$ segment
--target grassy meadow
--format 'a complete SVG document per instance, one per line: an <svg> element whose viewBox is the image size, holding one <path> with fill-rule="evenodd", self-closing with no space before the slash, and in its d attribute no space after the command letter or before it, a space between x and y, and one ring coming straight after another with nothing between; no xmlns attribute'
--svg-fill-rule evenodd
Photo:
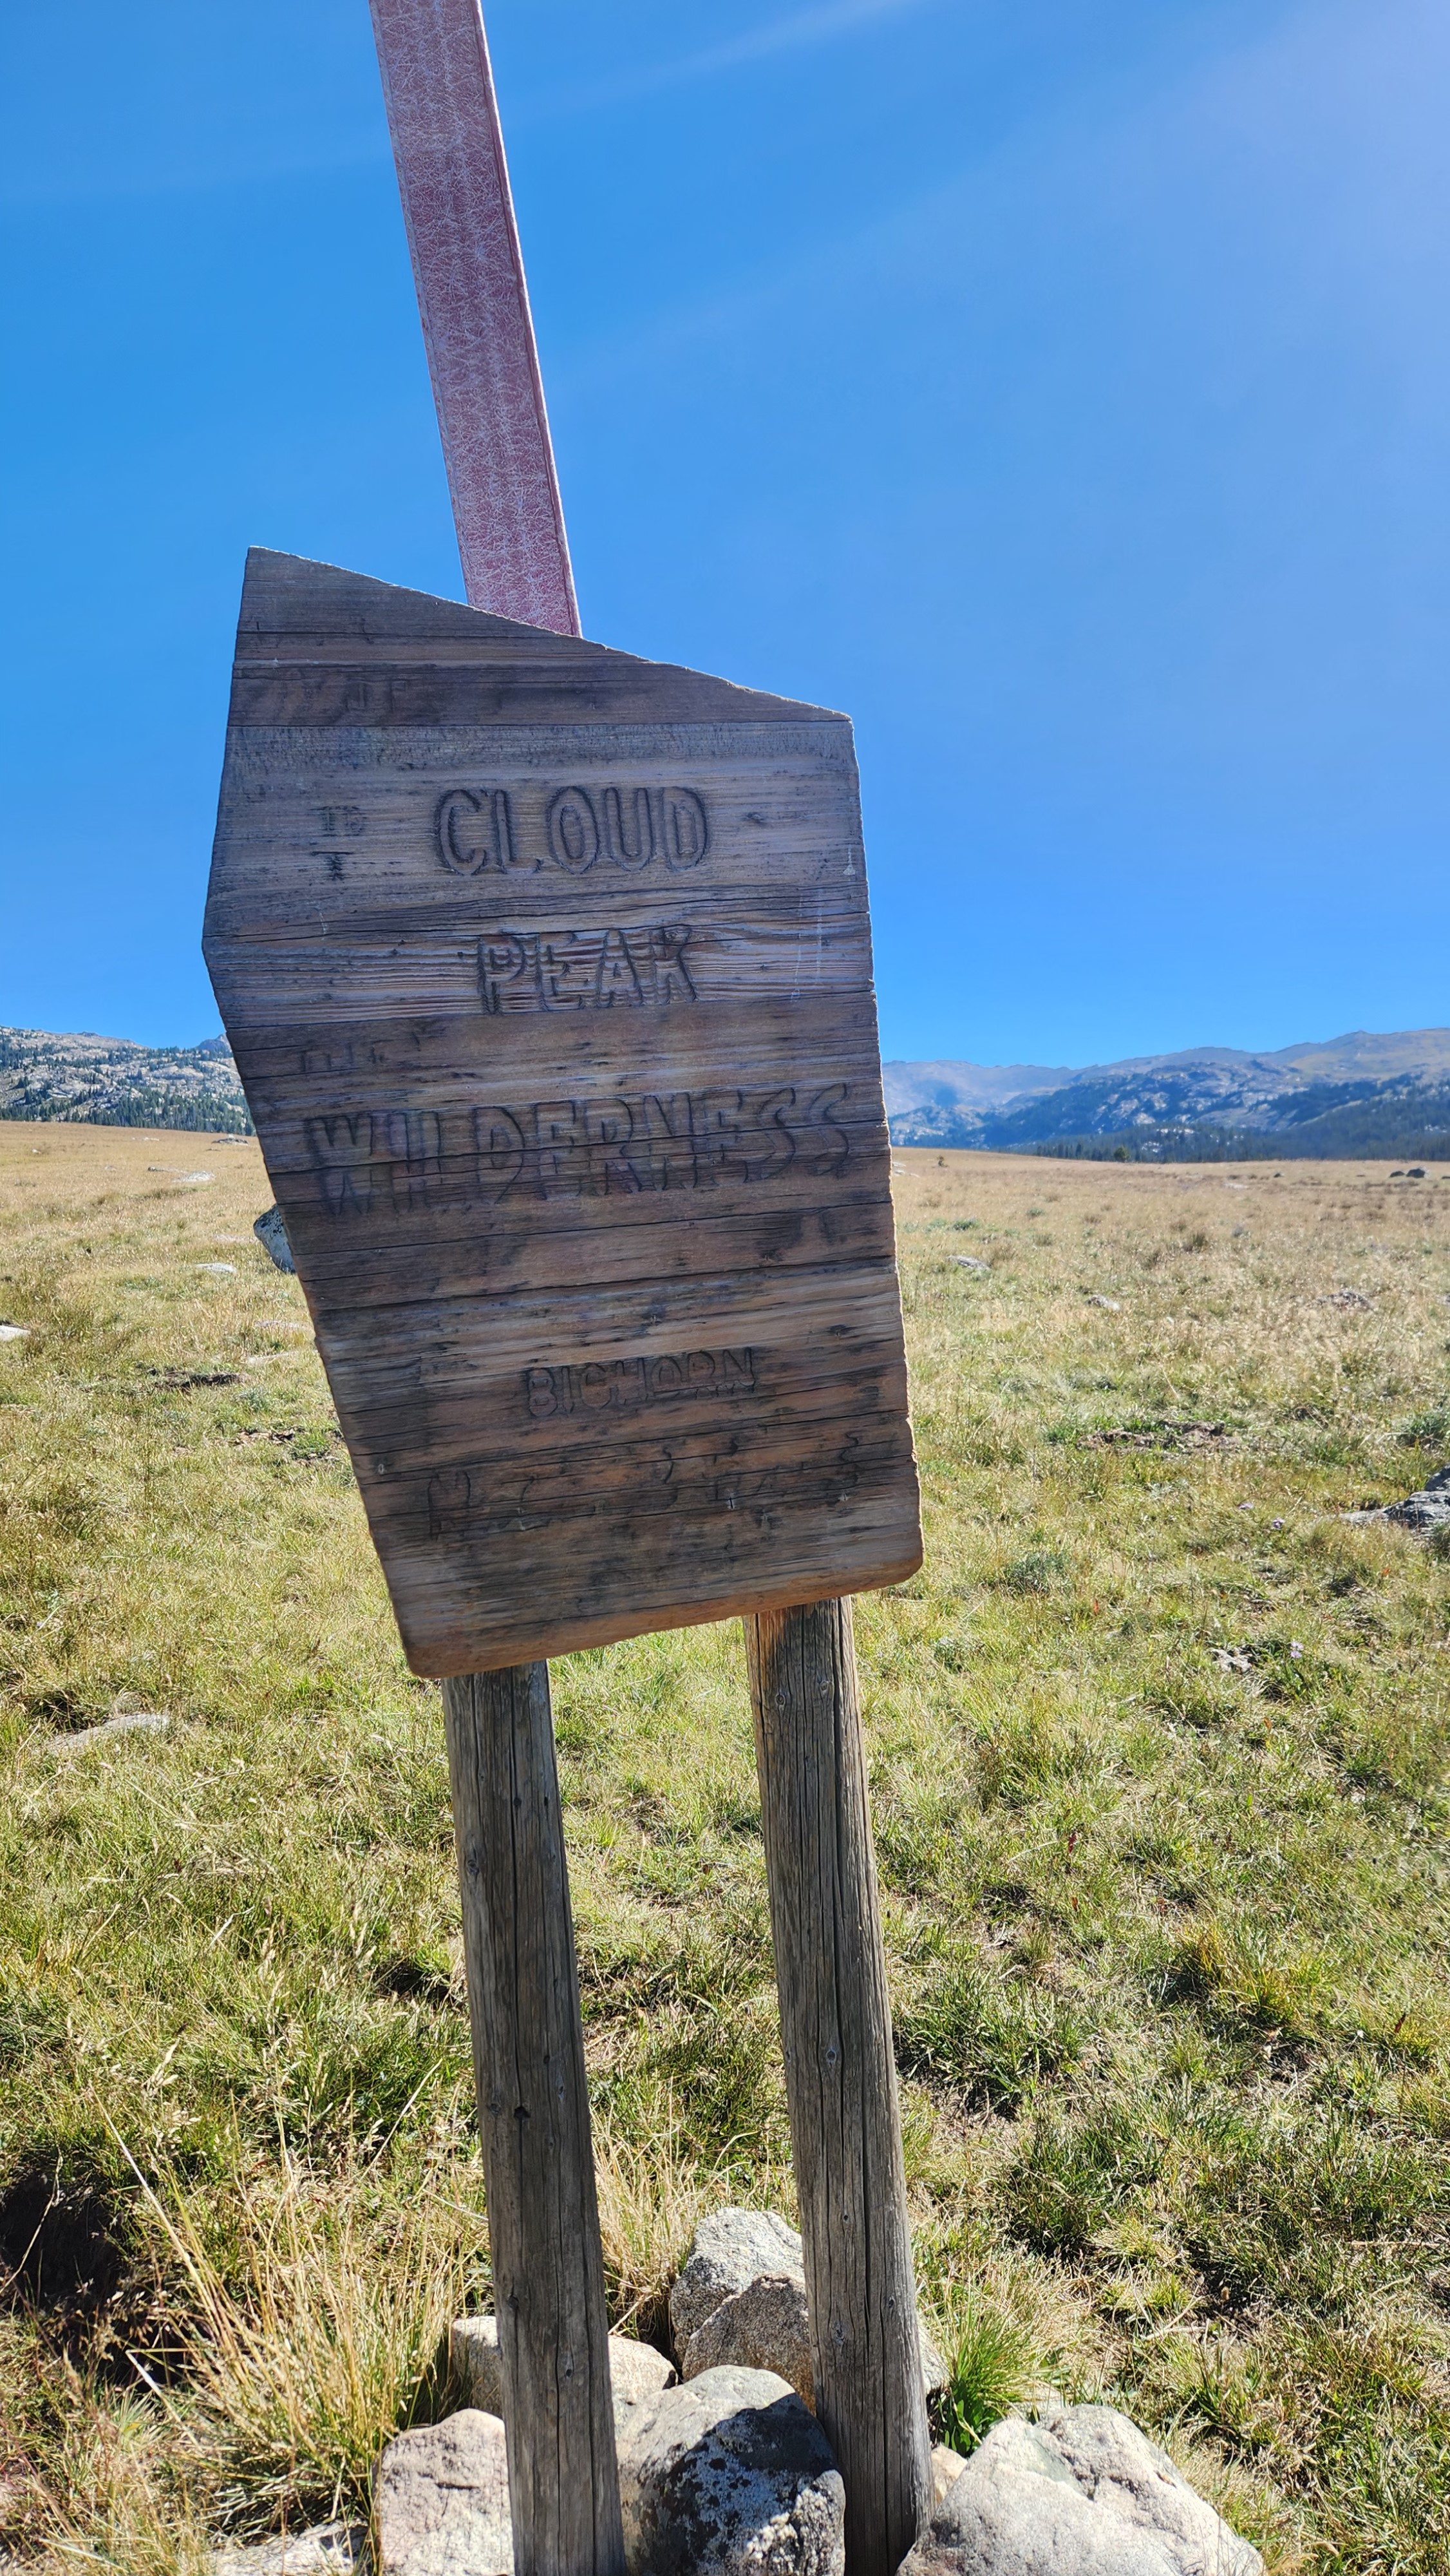
<svg viewBox="0 0 1450 2576"><path fill-rule="evenodd" d="M1384 1165L1119 1166L901 1152L895 1180L928 1540L923 1573L856 1608L922 2299L956 2361L946 2427L961 2446L1033 2386L1112 2396L1160 2436L1283 2575L1427 2576L1450 2569L1450 1932L1447 1916L1450 1564L1433 1546L1341 1514L1407 1492L1450 1456L1450 1179L1392 1180ZM439 1705L404 1668L296 1284L272 1269L249 1230L270 1192L250 1141L0 1122L0 1316L26 1333L0 1343L0 2548L18 2566L196 2576L217 2533L254 2536L360 2503L380 2439L445 2403L437 2347L450 2313L488 2288ZM749 1714L739 1628L720 1625L578 1655L554 1666L613 2312L648 2336L699 2211L726 2198L792 2203ZM170 1729L77 1746L79 1730L124 1711L165 1711Z"/></svg>

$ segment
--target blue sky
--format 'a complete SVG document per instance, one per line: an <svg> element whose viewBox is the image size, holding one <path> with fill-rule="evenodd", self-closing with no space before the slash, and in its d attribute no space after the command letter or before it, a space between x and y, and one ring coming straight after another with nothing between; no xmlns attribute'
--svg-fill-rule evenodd
<svg viewBox="0 0 1450 2576"><path fill-rule="evenodd" d="M1450 216L1450 16L1427 0L492 0L488 15L586 631L602 640L849 709L858 722L886 1052L1071 1063L1210 1040L1245 1045L1449 1020ZM242 554L254 540L457 596L461 588L364 0L76 0L8 13L3 66L5 656L0 1021L184 1041L218 1025L197 947Z"/></svg>

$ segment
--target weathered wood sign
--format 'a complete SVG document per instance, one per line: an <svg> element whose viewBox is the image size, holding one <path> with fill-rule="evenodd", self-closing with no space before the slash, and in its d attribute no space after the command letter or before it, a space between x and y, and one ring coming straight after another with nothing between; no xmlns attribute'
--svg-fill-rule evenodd
<svg viewBox="0 0 1450 2576"><path fill-rule="evenodd" d="M819 1599L904 1577L920 1560L855 762L844 717L284 555L257 551L246 574L204 944L412 1667L435 1676L484 1670L662 1627Z"/></svg>

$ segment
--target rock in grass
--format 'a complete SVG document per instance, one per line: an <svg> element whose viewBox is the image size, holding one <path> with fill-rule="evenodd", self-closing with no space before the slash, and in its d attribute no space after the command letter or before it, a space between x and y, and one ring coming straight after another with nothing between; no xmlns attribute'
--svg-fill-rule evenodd
<svg viewBox="0 0 1450 2576"><path fill-rule="evenodd" d="M1263 2576L1259 2552L1232 2532L1161 2450L1122 2414L1108 2407L1086 2405L1054 2410L1034 2425L1016 2417L997 2424L948 2485L925 2533L902 2564L901 2576Z"/></svg>
<svg viewBox="0 0 1450 2576"><path fill-rule="evenodd" d="M295 1265L280 1208L273 1204L254 1223L253 1232L276 1266L285 1272L295 1275Z"/></svg>
<svg viewBox="0 0 1450 2576"><path fill-rule="evenodd" d="M68 1754L88 1750L113 1739L134 1733L158 1734L169 1730L171 1718L168 1712L140 1711L121 1713L90 1727L74 1731L58 1739L58 1749Z"/></svg>
<svg viewBox="0 0 1450 2576"><path fill-rule="evenodd" d="M628 2576L844 2576L844 2489L825 2436L794 2390L775 2374L745 2369L716 2369L628 2408L618 2421L621 2500Z"/></svg>
<svg viewBox="0 0 1450 2576"><path fill-rule="evenodd" d="M450 2362L454 2377L466 2391L469 2406L500 2416L503 2404L497 2321L492 2313L480 2313L456 2319L450 2331ZM610 2379L615 2409L659 2392L673 2381L675 2373L666 2355L634 2339L612 2334L609 2338Z"/></svg>
<svg viewBox="0 0 1450 2576"><path fill-rule="evenodd" d="M773 2371L787 2380L809 2407L815 2402L802 2241L799 2233L773 2212L726 2209L709 2214L698 2226L689 2259L670 2292L670 2315L683 2380L692 2380L707 2370L728 2367ZM925 2332L920 2333L924 2384L929 2395L945 2384L946 2365Z"/></svg>
<svg viewBox="0 0 1450 2576"><path fill-rule="evenodd" d="M1406 1527L1418 1534L1428 1534L1450 1526L1450 1465L1430 1474L1422 1488L1394 1504L1346 1512L1340 1515L1344 1521L1361 1524L1383 1521Z"/></svg>
<svg viewBox="0 0 1450 2576"><path fill-rule="evenodd" d="M466 2408L437 2424L400 2434L385 2447L376 2476L375 2493L379 2553L378 2576L511 2576L513 2557L504 2427L498 2416Z"/></svg>
<svg viewBox="0 0 1450 2576"><path fill-rule="evenodd" d="M213 2576L362 2576L370 2564L364 2528L334 2522L291 2537L270 2541L259 2546L221 2552L213 2559Z"/></svg>
<svg viewBox="0 0 1450 2576"><path fill-rule="evenodd" d="M1387 1506L1383 1515L1387 1520L1418 1530L1429 1530L1450 1524L1450 1465L1432 1472L1421 1488L1398 1503Z"/></svg>

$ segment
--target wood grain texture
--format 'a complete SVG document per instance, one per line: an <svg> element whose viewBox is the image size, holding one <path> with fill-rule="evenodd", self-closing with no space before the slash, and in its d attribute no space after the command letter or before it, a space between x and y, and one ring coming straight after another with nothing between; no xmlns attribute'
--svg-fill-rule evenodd
<svg viewBox="0 0 1450 2576"><path fill-rule="evenodd" d="M931 2483L896 2083L849 1601L822 1601L815 1606L759 1615L745 1621L785 2066L811 2322L817 2410L845 2481L847 2576L892 2576L927 2520Z"/></svg>
<svg viewBox="0 0 1450 2576"><path fill-rule="evenodd" d="M537 1663L447 1682L444 1694L479 2117L485 2165L516 2568L520 2576L623 2576L624 2558L609 2372L607 2324L575 1953L546 1665Z"/></svg>
<svg viewBox="0 0 1450 2576"><path fill-rule="evenodd" d="M854 756L844 717L292 558L254 554L245 589L204 945L412 1665L423 1673L475 1672L663 1626L831 1595L902 1577L920 1558Z"/></svg>
<svg viewBox="0 0 1450 2576"><path fill-rule="evenodd" d="M572 578L486 39L478 0L371 0L376 45L467 590L476 603L567 632L579 632Z"/></svg>

